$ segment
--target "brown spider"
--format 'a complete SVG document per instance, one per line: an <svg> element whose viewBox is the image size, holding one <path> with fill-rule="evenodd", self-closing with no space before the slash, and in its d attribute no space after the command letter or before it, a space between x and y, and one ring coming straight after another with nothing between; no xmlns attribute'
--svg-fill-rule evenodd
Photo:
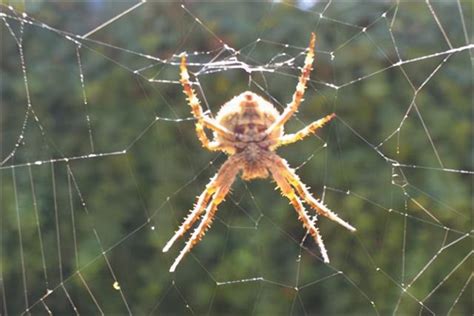
<svg viewBox="0 0 474 316"><path fill-rule="evenodd" d="M280 115L273 105L255 93L248 91L242 93L224 104L214 119L204 114L200 102L191 86L187 69L185 55L181 57L180 72L180 80L196 121L196 133L203 146L210 151L222 151L228 154L229 158L220 168L216 175L211 178L204 191L198 198L194 207L174 235L163 248L163 252L167 252L176 240L184 235L202 215L202 220L170 268L170 272L174 272L181 260L202 238L211 225L219 204L223 201L236 177L242 171L241 179L248 180L259 178L266 178L271 175L284 196L288 198L298 214L300 220L319 246L324 262L329 263L329 258L322 239L318 230L302 205L301 198L318 214L326 217L352 231L357 230L339 217L318 200L314 198L287 162L274 152L277 147L294 143L313 133L335 117L334 113L312 123L294 134L283 134L283 126L297 110L302 100L310 74L314 57L315 35L312 32L307 54L300 78L291 102ZM210 141L204 130L205 127L214 131L214 140Z"/></svg>

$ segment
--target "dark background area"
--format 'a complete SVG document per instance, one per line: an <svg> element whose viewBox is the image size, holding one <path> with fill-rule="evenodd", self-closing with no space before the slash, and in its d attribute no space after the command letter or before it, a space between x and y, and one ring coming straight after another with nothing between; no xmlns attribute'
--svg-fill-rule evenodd
<svg viewBox="0 0 474 316"><path fill-rule="evenodd" d="M301 314L340 315L393 314L472 314L472 180L474 151L472 144L472 49L464 48L472 42L472 3L467 1L402 2L375 1L190 2L147 2L85 38L80 37L134 5L135 1L26 2L10 2L15 11L2 4L1 37L0 174L1 284L1 313L15 315L23 313L40 314L100 314L253 314L260 315ZM162 248L226 157L201 148L178 78L178 54L188 52L191 73L196 73L204 108L215 114L223 103L242 91L251 90L272 101L280 112L292 97L311 31L317 33L317 58L305 99L296 117L286 125L290 133L329 113L335 112L339 116L313 137L279 150L317 198L322 196L329 207L358 229L354 234L322 217L317 220L332 263L323 264L318 247L306 235L293 209L268 180L236 181L231 196L220 206L213 226L173 274L167 271L184 244L180 241L165 255ZM243 65L266 70L248 72ZM294 57L294 63L277 65ZM449 54L450 47L464 49Z"/></svg>

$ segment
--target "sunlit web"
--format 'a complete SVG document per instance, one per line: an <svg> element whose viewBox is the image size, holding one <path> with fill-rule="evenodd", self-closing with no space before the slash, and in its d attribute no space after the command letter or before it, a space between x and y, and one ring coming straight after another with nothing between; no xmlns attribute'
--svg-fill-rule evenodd
<svg viewBox="0 0 474 316"><path fill-rule="evenodd" d="M205 11L214 9L224 16L237 5L209 3L192 6L142 2L110 8L94 23L59 23L33 8L1 7L2 29L2 64L9 81L2 93L2 135L0 163L2 202L2 239L0 272L2 314L71 313L206 313L239 310L270 313L268 302L288 302L286 313L314 313L313 295L358 303L357 311L341 305L339 312L447 314L465 312L470 299L472 240L469 200L473 166L451 148L451 142L471 142L452 135L459 111L468 107L468 96L459 98L444 91L435 97L429 94L449 81L472 76L472 49L469 19L470 5L459 1L449 5L429 2L381 5L363 26L336 2L296 5L281 3L260 4L264 13L251 42L239 42L240 29L229 31L221 20L214 21ZM307 44L272 34L274 28L285 29L286 25L272 25L271 18L283 12L296 14L307 21L305 40L312 30L318 34L316 66L305 102L293 125L300 126L333 111L339 115L326 133L284 153L308 185L318 180L311 190L359 229L354 235L320 220L332 262L324 265L315 244L302 231L292 209L281 199L279 208L260 197L273 187L262 182L239 183L218 214L219 218L202 242L173 275L167 272L175 254L162 254L161 249L187 210L175 205L191 204L224 157L205 153L194 138L193 122L178 83L179 55L187 52L195 86L211 115L218 110L214 94L225 97L224 102L235 94L231 83L220 87L212 82L239 82L283 108L294 89ZM180 41L162 40L167 34L153 34L145 24L166 23L182 28ZM377 84L388 77L403 82L403 91L386 91ZM366 64L371 57L380 59L377 67L354 76L354 65ZM137 42L143 31L160 39L153 48ZM193 36L214 44L214 49L200 49L187 44ZM369 104L353 104L350 96L362 90ZM246 293L244 306L224 305L240 293ZM385 115L385 126L369 132L365 127ZM433 45L424 45L424 27L434 34ZM356 147L365 153L354 162L346 159ZM374 100L383 100L375 113L363 110ZM58 94L57 100L68 99L70 104L44 104ZM56 47L37 47L38 35ZM181 148L198 158L172 156ZM288 83L288 91L274 91L271 86ZM373 196L371 189L385 187L384 196ZM124 96L141 102L124 105L120 103ZM446 184L442 193L429 184L433 182ZM325 33L336 32L332 42L324 42ZM410 150L423 153L418 160L406 154ZM80 134L81 145L71 143L73 134ZM409 24L419 14L430 20ZM449 186L461 183L465 191L453 191ZM120 79L125 86L116 86L108 75ZM251 267L236 260L250 256ZM224 269L231 262L236 266L232 272ZM117 188L102 187L107 183L117 183ZM421 27L414 39L412 27ZM371 174L377 168L386 174ZM328 288L340 290L326 294ZM110 218L110 208L117 217Z"/></svg>

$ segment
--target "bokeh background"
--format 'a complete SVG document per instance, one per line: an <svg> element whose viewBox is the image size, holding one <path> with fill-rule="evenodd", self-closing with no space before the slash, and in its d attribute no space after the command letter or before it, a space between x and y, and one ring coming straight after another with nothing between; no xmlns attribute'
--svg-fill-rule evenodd
<svg viewBox="0 0 474 316"><path fill-rule="evenodd" d="M10 1L1 5L1 131L0 299L2 314L154 314L269 315L290 314L355 315L472 314L472 175L473 171L472 114L472 1L282 1L242 2L196 1L174 2L151 1L138 5L132 1ZM167 271L183 245L178 242L168 254L160 251L226 156L204 151L195 135L194 126L178 80L177 55L187 51L204 108L215 114L222 103L248 88L270 100L281 110L293 93L311 31L318 35L316 64L300 113L288 124L287 131L293 131L331 112L339 116L316 136L279 150L317 197L358 229L354 235L322 217L318 222L332 262L324 265L317 247L306 235L293 209L268 180L245 183L238 179L210 231L172 274ZM86 37L80 37L106 22L112 22Z"/></svg>

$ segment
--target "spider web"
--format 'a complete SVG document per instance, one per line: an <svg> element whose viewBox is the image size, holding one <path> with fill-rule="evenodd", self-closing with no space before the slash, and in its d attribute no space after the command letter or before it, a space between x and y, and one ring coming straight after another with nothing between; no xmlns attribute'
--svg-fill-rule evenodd
<svg viewBox="0 0 474 316"><path fill-rule="evenodd" d="M245 3L74 2L36 3L1 7L2 80L0 172L1 178L1 212L0 283L2 314L183 314L252 314L472 314L472 177L474 173L472 138L472 3L468 2L360 2L320 1ZM167 271L183 244L179 243L166 255L160 251L225 157L201 149L178 79L179 54L187 52L192 79L205 108L212 116L226 100L248 88L272 101L280 111L290 99L302 65L310 32L318 34L315 66L303 104L286 129L292 132L333 111L339 115L320 134L278 151L285 157L317 197L358 229L353 234L323 218L317 220L332 262L324 265L314 241L306 235L291 206L275 190L271 181L236 182L232 193L220 207L213 228L172 274Z"/></svg>

